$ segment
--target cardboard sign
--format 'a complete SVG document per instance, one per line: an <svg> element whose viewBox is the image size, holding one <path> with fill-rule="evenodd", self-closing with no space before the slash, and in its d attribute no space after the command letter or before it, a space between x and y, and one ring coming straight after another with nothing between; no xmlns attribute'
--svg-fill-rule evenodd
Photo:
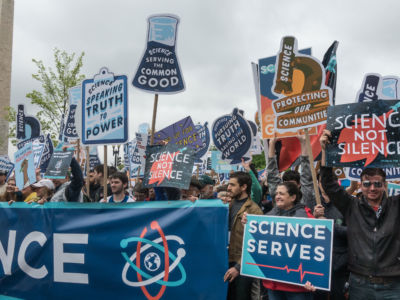
<svg viewBox="0 0 400 300"><path fill-rule="evenodd" d="M314 57L300 54L297 50L297 40L293 37L283 37L281 44L281 48L276 63L276 71L272 91L279 98L273 101L272 106L274 113L278 116L275 120L275 130L279 132L295 131L299 129L314 127L326 123L327 114L326 109L330 105L332 97L332 92L330 88L325 85L325 70L322 64Z"/></svg>
<svg viewBox="0 0 400 300"><path fill-rule="evenodd" d="M32 116L29 116L25 115L24 110L24 105L20 104L18 105L17 116L17 120L16 130L17 138L20 142L37 138L41 135L41 125L38 119Z"/></svg>
<svg viewBox="0 0 400 300"><path fill-rule="evenodd" d="M136 87L148 92L160 94L176 93L184 90L185 86L183 78L181 74L180 68L175 49L176 45L176 38L179 19L177 16L169 15L155 15L149 17L148 20L147 46L132 83Z"/></svg>
<svg viewBox="0 0 400 300"><path fill-rule="evenodd" d="M238 165L234 165L230 164L227 160L222 159L222 153L219 151L211 151L211 169L220 174L228 173L232 171L237 171L238 169Z"/></svg>
<svg viewBox="0 0 400 300"><path fill-rule="evenodd" d="M20 191L25 187L36 182L35 168L34 163L34 156L31 143L25 144L25 146L14 153L15 167L15 173L16 185Z"/></svg>
<svg viewBox="0 0 400 300"><path fill-rule="evenodd" d="M44 149L41 157L40 166L40 171L41 173L45 173L49 163L54 150L53 143L51 139L50 134L48 134L44 142Z"/></svg>
<svg viewBox="0 0 400 300"><path fill-rule="evenodd" d="M371 167L391 167L400 163L400 139L398 129L400 125L400 120L398 108L400 106L400 102L394 100L376 101L340 105L329 107L327 129L331 131L332 135L331 144L327 144L327 165L332 166Z"/></svg>
<svg viewBox="0 0 400 300"><path fill-rule="evenodd" d="M65 151L54 151L53 155L52 156L48 167L44 176L44 178L57 179L62 179L66 178L68 170L70 166L74 151L72 150L69 150Z"/></svg>
<svg viewBox="0 0 400 300"><path fill-rule="evenodd" d="M211 139L210 134L208 127L208 122L204 122L206 123L203 125L199 124L195 125L195 129L198 133L199 138L201 142L201 146L195 150L196 162L201 162L201 158L207 153L210 143Z"/></svg>
<svg viewBox="0 0 400 300"><path fill-rule="evenodd" d="M128 138L128 117L127 119L128 109L127 79L126 75L116 76L104 67L100 69L99 74L95 75L93 79L84 80L82 84L82 128L81 135L83 144L116 144L125 143Z"/></svg>
<svg viewBox="0 0 400 300"><path fill-rule="evenodd" d="M265 216L247 215L248 222L245 226L244 233L241 266L241 274L247 276L271 280L303 286L309 280L316 288L330 291L331 266L332 262L333 228L333 220L314 219L287 217Z"/></svg>
<svg viewBox="0 0 400 300"><path fill-rule="evenodd" d="M46 139L47 138L43 135L40 135L40 136L32 138L27 139L16 144L17 148L19 149L23 148L26 144L38 142L41 143L45 143Z"/></svg>
<svg viewBox="0 0 400 300"><path fill-rule="evenodd" d="M69 138L72 139L78 139L79 137L76 129L75 114L76 116L77 107L79 104L82 98L82 87L81 85L68 89L69 99L69 111L66 123L65 122L64 132L64 136Z"/></svg>
<svg viewBox="0 0 400 300"><path fill-rule="evenodd" d="M400 184L392 183L388 183L388 194L389 198L391 196L395 196L400 194Z"/></svg>
<svg viewBox="0 0 400 300"><path fill-rule="evenodd" d="M11 174L14 169L14 164L9 158L7 155L4 155L0 156L0 170L3 171L7 172L6 181L7 182Z"/></svg>
<svg viewBox="0 0 400 300"><path fill-rule="evenodd" d="M182 146L187 146L195 150L200 149L202 145L202 142L197 131L193 122L190 116L189 116L159 131L154 134L154 143L158 143L162 141L169 143L171 143Z"/></svg>
<svg viewBox="0 0 400 300"><path fill-rule="evenodd" d="M274 128L274 121L276 117L272 107L272 101L279 98L272 91L276 71L275 64L278 56L270 56L272 57L263 58L258 60L259 66L258 70L259 82L259 94L260 92L259 102L261 126L262 138L264 139L268 139L273 137L275 132ZM277 137L293 136L297 134L295 132L281 133L277 132ZM311 48L306 48L308 49L299 50L299 53L306 55L311 55ZM317 132L314 130L314 134Z"/></svg>
<svg viewBox="0 0 400 300"><path fill-rule="evenodd" d="M34 155L34 161L35 169L38 168L39 168L41 160L45 146L45 144L43 143L38 142L34 142L33 144L32 142L32 147Z"/></svg>
<svg viewBox="0 0 400 300"><path fill-rule="evenodd" d="M188 147L183 147L173 144L168 144L165 146L158 145L154 146L148 146L146 152L146 163L144 179L143 183L145 187L154 187L158 186L163 187L174 187L182 189L187 189L189 186L194 163L194 150Z"/></svg>
<svg viewBox="0 0 400 300"><path fill-rule="evenodd" d="M236 107L230 115L225 115L215 120L212 126L212 134L213 142L217 149L222 152L222 159L230 161L231 164L236 164L241 163L241 159L247 154L251 147L252 143L252 130L246 119L245 120Z"/></svg>
<svg viewBox="0 0 400 300"><path fill-rule="evenodd" d="M382 168L386 175L386 181L395 181L399 179L400 177L400 167L393 167L389 168ZM363 168L344 168L346 173L346 178L353 181L360 181L360 176L363 170Z"/></svg>

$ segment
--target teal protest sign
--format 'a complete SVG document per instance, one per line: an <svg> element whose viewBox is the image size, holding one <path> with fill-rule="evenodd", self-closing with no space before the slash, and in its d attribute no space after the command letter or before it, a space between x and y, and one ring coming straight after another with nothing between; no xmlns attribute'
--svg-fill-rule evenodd
<svg viewBox="0 0 400 300"><path fill-rule="evenodd" d="M127 77L125 75L115 76L104 67L100 69L99 74L95 75L93 79L84 80L82 84L82 124L81 135L83 144L116 144L125 143L128 139L128 120L127 116L128 112Z"/></svg>
<svg viewBox="0 0 400 300"><path fill-rule="evenodd" d="M285 217L248 215L248 221L245 227L244 234L241 267L241 274L247 276L265 279L298 285L303 285L309 280L315 287L325 290L330 290L330 281L333 234L333 220Z"/></svg>

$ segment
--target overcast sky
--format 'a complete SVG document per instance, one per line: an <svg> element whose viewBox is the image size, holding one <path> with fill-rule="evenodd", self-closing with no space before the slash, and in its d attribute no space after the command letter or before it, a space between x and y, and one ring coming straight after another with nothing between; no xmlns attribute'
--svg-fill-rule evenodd
<svg viewBox="0 0 400 300"><path fill-rule="evenodd" d="M129 85L129 130L131 139L139 124L145 122L151 123L154 95L137 90L130 84L146 47L147 17L152 14L171 13L180 17L176 49L186 87L184 92L172 95L160 95L156 125L159 129L190 115L195 123L208 121L210 125L217 117L231 112L236 107L244 110L247 118L253 120L257 107L250 63L264 57L275 55L279 49L281 38L287 34L297 37L299 48L312 47L313 55L321 60L325 52L334 40L340 41L337 53L338 74L336 104L353 102L365 74L373 72L385 75L399 75L400 63L398 56L400 39L396 33L399 26L398 12L400 8L400 1L326 1L320 0L284 1L260 0L256 1L216 0L190 1L186 0L107 0L15 0L11 104L14 108L19 103L26 103L25 95L33 89L40 89L40 85L30 76L36 71L32 58L42 60L47 67L53 65L53 49L56 47L69 53L85 52L82 73L91 78L102 66L106 66L117 75L127 74Z"/></svg>

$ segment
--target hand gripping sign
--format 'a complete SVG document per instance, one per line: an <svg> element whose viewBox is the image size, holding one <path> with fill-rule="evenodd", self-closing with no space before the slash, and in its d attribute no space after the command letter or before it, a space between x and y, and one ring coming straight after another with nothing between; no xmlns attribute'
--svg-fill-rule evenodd
<svg viewBox="0 0 400 300"><path fill-rule="evenodd" d="M185 88L184 80L181 74L179 63L175 51L177 28L179 21L178 16L166 15L156 15L148 17L148 23L147 46L132 83L137 88L153 93L163 94L182 92Z"/></svg>
<svg viewBox="0 0 400 300"><path fill-rule="evenodd" d="M83 144L116 144L125 143L128 138L128 123L127 114L128 110L127 91L127 79L126 75L116 76L104 67L100 69L99 74L95 75L93 79L84 80L82 84L82 127L81 135Z"/></svg>
<svg viewBox="0 0 400 300"><path fill-rule="evenodd" d="M331 89L325 85L325 73L323 65L314 57L306 55L301 55L297 50L297 40L293 37L283 37L281 44L281 49L277 57L273 93L280 98L275 100L274 99L272 107L277 116L275 120L275 127L276 131L281 132L294 131L299 129L313 127L325 123L327 118L327 107L331 104L332 94Z"/></svg>

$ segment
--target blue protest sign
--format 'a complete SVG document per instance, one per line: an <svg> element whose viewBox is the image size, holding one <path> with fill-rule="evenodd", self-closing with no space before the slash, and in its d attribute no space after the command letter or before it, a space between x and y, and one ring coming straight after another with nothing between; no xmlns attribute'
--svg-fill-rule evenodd
<svg viewBox="0 0 400 300"><path fill-rule="evenodd" d="M82 128L81 135L83 144L116 144L125 143L128 138L128 117L127 119L128 109L127 79L126 75L116 76L104 67L100 69L99 74L95 75L93 79L84 80L82 84Z"/></svg>
<svg viewBox="0 0 400 300"><path fill-rule="evenodd" d="M361 90L359 90L359 91L356 98L358 102L378 100L379 96L378 95L380 89L381 81L381 76L378 74L367 74L364 78L364 79Z"/></svg>
<svg viewBox="0 0 400 300"><path fill-rule="evenodd" d="M16 185L20 191L25 187L36 182L35 168L34 163L34 156L31 143L30 143L25 145L25 146L14 153L15 167L15 173Z"/></svg>
<svg viewBox="0 0 400 300"><path fill-rule="evenodd" d="M211 151L211 169L220 174L227 173L231 171L235 171L239 170L237 165L232 165L227 161L222 159L222 153L219 151Z"/></svg>
<svg viewBox="0 0 400 300"><path fill-rule="evenodd" d="M38 142L34 142L33 144L32 142L32 148L34 155L34 161L35 169L38 168L39 168L41 160L45 146L45 144L43 143Z"/></svg>
<svg viewBox="0 0 400 300"><path fill-rule="evenodd" d="M248 221L245 227L244 234L241 267L241 275L248 276L304 286L308 280L317 288L325 290L330 290L331 267L332 261L333 225L333 220L267 216L248 215Z"/></svg>
<svg viewBox="0 0 400 300"><path fill-rule="evenodd" d="M156 15L148 17L147 46L141 61L138 67L134 78L132 82L133 86L148 92L160 94L165 93L175 93L183 91L185 87L184 81L181 72L175 49L176 45L176 38L179 19L177 16L167 15Z"/></svg>
<svg viewBox="0 0 400 300"><path fill-rule="evenodd" d="M187 117L166 127L161 130L154 133L154 143L156 144L162 141L166 141L167 143L171 143L182 146L187 146L195 150L200 149L202 145L202 142L200 138L193 122L190 116Z"/></svg>
<svg viewBox="0 0 400 300"><path fill-rule="evenodd" d="M7 172L6 181L7 182L13 170L15 165L14 164L8 157L9 156L4 155L2 156L0 156L0 170L3 171Z"/></svg>
<svg viewBox="0 0 400 300"><path fill-rule="evenodd" d="M51 139L50 134L48 134L44 142L44 148L41 159L40 164L40 171L41 173L45 173L48 165L50 161L50 159L52 155L54 150L53 143Z"/></svg>
<svg viewBox="0 0 400 300"><path fill-rule="evenodd" d="M32 116L29 116L25 115L24 110L24 105L20 104L19 106L18 104L17 119L17 124L16 128L17 134L17 138L20 142L22 141L34 139L40 136L41 134L41 125L38 119Z"/></svg>
<svg viewBox="0 0 400 300"><path fill-rule="evenodd" d="M47 138L43 135L40 135L40 136L32 138L27 139L20 142L16 144L17 148L19 149L23 148L26 144L33 143L45 143L46 139Z"/></svg>
<svg viewBox="0 0 400 300"><path fill-rule="evenodd" d="M400 184L390 183L389 181L388 186L388 196L395 196L400 194Z"/></svg>
<svg viewBox="0 0 400 300"><path fill-rule="evenodd" d="M394 167L392 168L382 168L386 175L386 180L389 181L394 181L399 179L400 177L400 167ZM363 168L344 168L346 176L349 180L358 181L360 180L360 176L363 170Z"/></svg>
<svg viewBox="0 0 400 300"><path fill-rule="evenodd" d="M222 152L222 159L229 160L231 164L236 164L241 163L241 160L249 150L252 144L252 131L246 119L245 120L236 107L232 114L223 116L215 120L212 127L212 134L213 142L217 149Z"/></svg>
<svg viewBox="0 0 400 300"><path fill-rule="evenodd" d="M199 200L194 203L187 201L171 201L121 204L81 203L47 203L43 206L35 204L15 203L11 206L6 203L0 203L0 218L2 222L2 229L0 233L0 254L0 295L29 299L135 299L142 300L159 299L205 299L214 300L226 298L227 284L223 282L223 277L228 267L227 260L228 207L218 200Z"/></svg>
<svg viewBox="0 0 400 300"><path fill-rule="evenodd" d="M81 85L68 89L69 97L69 111L66 123L65 122L64 132L64 136L75 139L79 138L77 132L75 122L75 115L77 107L80 102L82 98L82 87Z"/></svg>
<svg viewBox="0 0 400 300"><path fill-rule="evenodd" d="M207 152L211 141L210 134L208 127L208 122L204 122L206 123L203 125L199 124L195 125L195 130L197 131L199 138L201 142L201 146L195 150L196 162L201 162L201 159Z"/></svg>

